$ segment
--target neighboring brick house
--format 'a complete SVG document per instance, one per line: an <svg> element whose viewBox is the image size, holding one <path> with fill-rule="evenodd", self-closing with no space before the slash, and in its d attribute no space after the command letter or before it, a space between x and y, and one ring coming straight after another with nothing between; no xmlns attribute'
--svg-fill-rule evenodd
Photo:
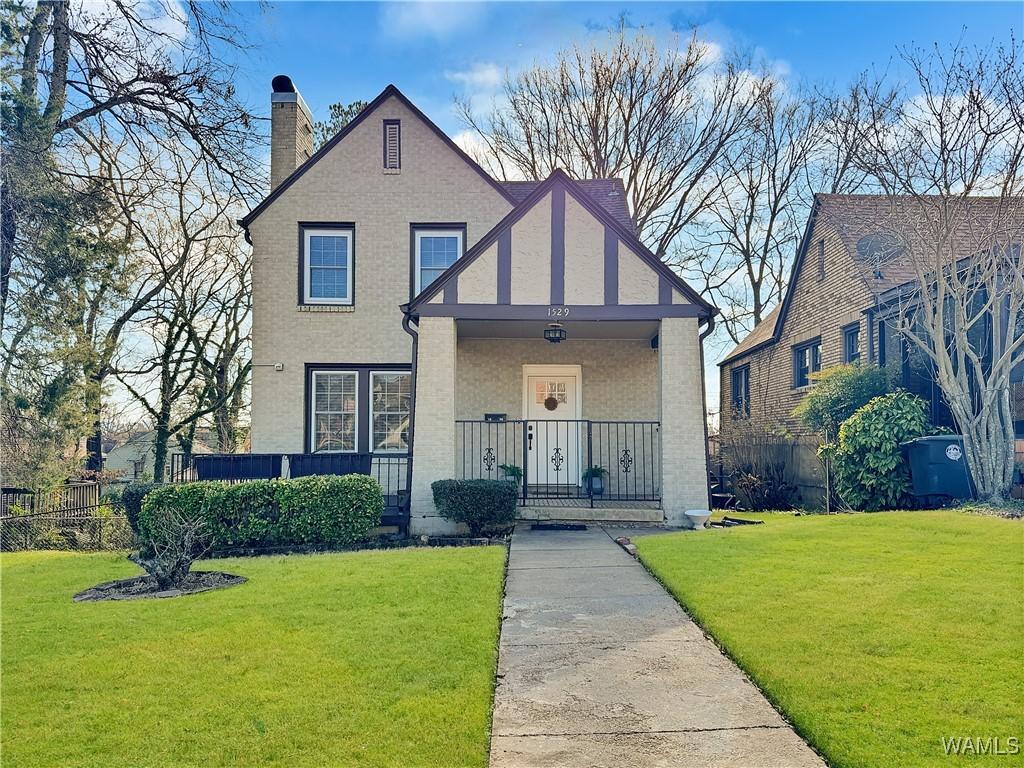
<svg viewBox="0 0 1024 768"><path fill-rule="evenodd" d="M310 113L287 77L275 78L272 111L272 193L240 222L253 246L253 452L290 454L290 462L316 462L330 471L369 466L415 534L453 530L434 508L429 484L441 478L503 478L502 465L516 465L524 474L519 491L526 517L681 520L684 510L708 505L701 344L716 311L638 241L620 179L573 180L558 170L542 181L496 182L394 87L390 85L322 149L312 154ZM606 471L596 489L583 475L594 464Z"/></svg>
<svg viewBox="0 0 1024 768"><path fill-rule="evenodd" d="M720 363L720 427L723 444L750 425L783 430L799 436L806 432L792 413L810 386L810 373L842 363L859 362L887 366L899 384L929 402L933 423L953 427L952 417L923 355L912 350L896 331L895 306L889 298L916 279L913 272L900 256L901 249L886 222L899 220L905 223L914 208L881 196L817 194L794 263L790 283L783 301L758 324ZM998 198L976 198L971 201L971 216L985 219L999 204ZM964 258L974 252L968 232L962 233ZM804 461L805 474L813 474L818 468ZM800 485L815 486L814 477L803 477Z"/></svg>

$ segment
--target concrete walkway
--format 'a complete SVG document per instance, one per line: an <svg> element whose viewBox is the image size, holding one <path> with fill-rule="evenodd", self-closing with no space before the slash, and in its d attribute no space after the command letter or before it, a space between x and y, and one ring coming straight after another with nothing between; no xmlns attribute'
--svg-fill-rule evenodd
<svg viewBox="0 0 1024 768"><path fill-rule="evenodd" d="M495 768L555 766L559 768L733 766L739 767L820 768L824 765L730 660L704 635L657 582L600 527L581 532L517 530L512 539L505 597L491 747L491 765Z"/></svg>

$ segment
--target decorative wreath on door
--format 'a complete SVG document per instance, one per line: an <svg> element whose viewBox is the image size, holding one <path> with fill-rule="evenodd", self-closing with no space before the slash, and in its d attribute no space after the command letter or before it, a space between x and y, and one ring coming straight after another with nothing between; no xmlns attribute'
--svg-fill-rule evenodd
<svg viewBox="0 0 1024 768"><path fill-rule="evenodd" d="M543 403L544 407L549 411L553 411L557 409L559 402L557 398L553 396L548 396Z"/></svg>

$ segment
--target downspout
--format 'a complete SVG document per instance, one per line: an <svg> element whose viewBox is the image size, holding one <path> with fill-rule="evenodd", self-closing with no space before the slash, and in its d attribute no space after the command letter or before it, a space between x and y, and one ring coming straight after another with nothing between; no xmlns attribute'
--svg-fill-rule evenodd
<svg viewBox="0 0 1024 768"><path fill-rule="evenodd" d="M711 476L710 472L711 466L708 436L705 365L704 352L704 340L715 330L714 309L707 317L707 328L699 336L701 381L702 381L702 400L706 416L703 420L704 431L705 465L705 478L706 478L708 510L712 510Z"/></svg>
<svg viewBox="0 0 1024 768"><path fill-rule="evenodd" d="M415 429L418 358L418 331L413 329L410 322L411 317L408 311L408 305L402 306L403 314L402 327L410 336L412 340L412 348L410 372L411 376L411 396L410 403L409 424L407 435L408 452L406 486L407 500L407 518L411 521L411 500L414 453L413 453ZM409 522L407 521L405 534L408 535Z"/></svg>

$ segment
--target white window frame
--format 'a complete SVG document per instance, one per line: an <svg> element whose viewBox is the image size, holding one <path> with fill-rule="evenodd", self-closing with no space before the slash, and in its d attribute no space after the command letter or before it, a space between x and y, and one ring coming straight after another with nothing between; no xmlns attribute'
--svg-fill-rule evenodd
<svg viewBox="0 0 1024 768"><path fill-rule="evenodd" d="M360 413L361 408L359 374L357 370L323 368L311 370L309 416L310 422L309 431L309 453L359 453ZM317 376L322 375L336 375L345 374L353 376L355 380L355 399L353 441L353 446L351 450L346 449L328 450L316 450L317 439L316 434L316 392Z"/></svg>
<svg viewBox="0 0 1024 768"><path fill-rule="evenodd" d="M354 228L349 227L337 228L313 227L305 227L303 231L303 303L308 304L333 305L353 305L354 248ZM310 240L312 236L346 236L348 244L346 275L346 299L314 297L311 294Z"/></svg>
<svg viewBox="0 0 1024 768"><path fill-rule="evenodd" d="M456 237L458 241L458 254L456 262L463 257L465 252L463 236L464 232L460 229L436 229L428 227L415 228L415 294L419 294L423 290L422 281L421 256L421 238L426 237Z"/></svg>
<svg viewBox="0 0 1024 768"><path fill-rule="evenodd" d="M374 408L374 377L380 375L390 375L403 374L410 377L410 407L409 416L411 417L412 380L411 369L395 369L391 370L373 370L369 371L368 434L370 452L374 454L404 454L409 452L409 448L381 449L376 448L374 429L376 412Z"/></svg>

